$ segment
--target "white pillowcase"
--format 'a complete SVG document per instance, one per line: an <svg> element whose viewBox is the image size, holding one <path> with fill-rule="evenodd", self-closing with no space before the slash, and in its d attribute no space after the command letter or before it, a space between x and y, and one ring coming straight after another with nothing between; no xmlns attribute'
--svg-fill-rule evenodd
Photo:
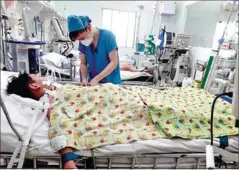
<svg viewBox="0 0 239 170"><path fill-rule="evenodd" d="M18 73L9 72L1 71L1 98L2 98L14 127L15 127L22 137L28 131L30 122L32 121L33 114L37 114L36 110L34 110L26 106L18 104L20 102L16 102L16 98L20 98L22 100L23 100L28 103L39 103L39 102L32 99L26 98L22 98L20 96L14 95L8 96L5 92L7 85L7 81L8 77L14 75L18 76ZM15 148L18 141L17 137L10 127L10 126L3 111L1 106L1 150L0 152L12 152ZM31 146L40 145L49 145L49 141L48 132L49 126L47 118L45 118L45 120L41 126L39 126L39 128L35 130L33 135L31 139ZM42 114L38 114L37 120L39 120Z"/></svg>
<svg viewBox="0 0 239 170"><path fill-rule="evenodd" d="M8 78L11 76L17 76L20 74L16 72L2 71L1 69L1 90L6 90L7 88L8 82Z"/></svg>

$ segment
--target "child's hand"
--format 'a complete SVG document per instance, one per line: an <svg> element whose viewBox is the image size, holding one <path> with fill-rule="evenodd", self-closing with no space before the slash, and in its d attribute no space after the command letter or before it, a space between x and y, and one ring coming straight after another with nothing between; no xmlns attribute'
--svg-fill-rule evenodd
<svg viewBox="0 0 239 170"><path fill-rule="evenodd" d="M54 97L50 95L49 98L49 102L50 104L54 103Z"/></svg>
<svg viewBox="0 0 239 170"><path fill-rule="evenodd" d="M56 90L56 86L48 86L44 85L44 88L51 91Z"/></svg>
<svg viewBox="0 0 239 170"><path fill-rule="evenodd" d="M53 91L56 90L56 86L51 86L49 90Z"/></svg>

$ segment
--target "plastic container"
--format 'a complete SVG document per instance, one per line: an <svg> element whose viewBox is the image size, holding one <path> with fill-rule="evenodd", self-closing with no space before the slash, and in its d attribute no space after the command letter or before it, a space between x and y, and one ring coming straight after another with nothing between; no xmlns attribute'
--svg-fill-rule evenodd
<svg viewBox="0 0 239 170"><path fill-rule="evenodd" d="M183 89L184 88L188 87L192 87L193 83L193 82L192 78L186 77L184 77L182 84Z"/></svg>
<svg viewBox="0 0 239 170"><path fill-rule="evenodd" d="M195 80L193 83L193 87L196 88L200 88L201 86L201 81L199 81Z"/></svg>

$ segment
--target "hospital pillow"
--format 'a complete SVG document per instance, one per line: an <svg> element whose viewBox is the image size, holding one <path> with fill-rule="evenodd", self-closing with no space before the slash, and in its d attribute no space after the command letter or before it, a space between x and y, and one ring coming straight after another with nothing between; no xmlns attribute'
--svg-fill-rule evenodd
<svg viewBox="0 0 239 170"><path fill-rule="evenodd" d="M8 79L10 76L18 76L19 73L15 72L3 71L1 69L1 90L6 90L7 89Z"/></svg>
<svg viewBox="0 0 239 170"><path fill-rule="evenodd" d="M31 108L28 107L23 105L18 102L15 102L20 98L26 102L27 103L40 103L40 102L27 98L23 98L19 96L15 95L12 95L8 96L5 92L4 87L6 89L8 77L12 75L16 75L19 73L6 72L1 72L1 96L8 112L14 127L16 128L18 132L22 135L26 134L29 128L30 121L32 120L32 116L33 114L37 114L36 111ZM1 152L12 152L13 146L17 144L18 140L15 134L10 127L5 115L1 106L1 147L2 145L0 153ZM45 144L45 145L49 143L48 132L49 126L47 118L45 118L45 121L40 125L38 129L35 130L31 140L31 145L34 146L39 140L43 141L41 143ZM39 120L41 115L39 113L38 117L39 116L37 120ZM2 83L4 80L6 82ZM5 87L2 86L4 85Z"/></svg>

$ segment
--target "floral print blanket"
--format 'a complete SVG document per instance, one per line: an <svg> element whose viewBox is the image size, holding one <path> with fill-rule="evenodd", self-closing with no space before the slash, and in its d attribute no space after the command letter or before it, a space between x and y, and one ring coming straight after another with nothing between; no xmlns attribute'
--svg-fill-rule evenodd
<svg viewBox="0 0 239 170"><path fill-rule="evenodd" d="M98 86L88 87L81 87L73 85L65 85L57 90L56 100L51 110L50 119L50 139L58 136L65 135L67 140L67 146L80 150L89 149L109 144L121 144L128 143L139 140L150 140L160 138L169 138L178 137L190 139L201 138L210 138L210 114L212 102L215 96L202 89L184 88L169 88L161 90L145 87L141 87L131 86L127 87L115 85L109 83ZM214 133L215 137L230 135L238 135L238 129L234 128L235 122L235 118L232 114L232 105L219 99L214 113Z"/></svg>

